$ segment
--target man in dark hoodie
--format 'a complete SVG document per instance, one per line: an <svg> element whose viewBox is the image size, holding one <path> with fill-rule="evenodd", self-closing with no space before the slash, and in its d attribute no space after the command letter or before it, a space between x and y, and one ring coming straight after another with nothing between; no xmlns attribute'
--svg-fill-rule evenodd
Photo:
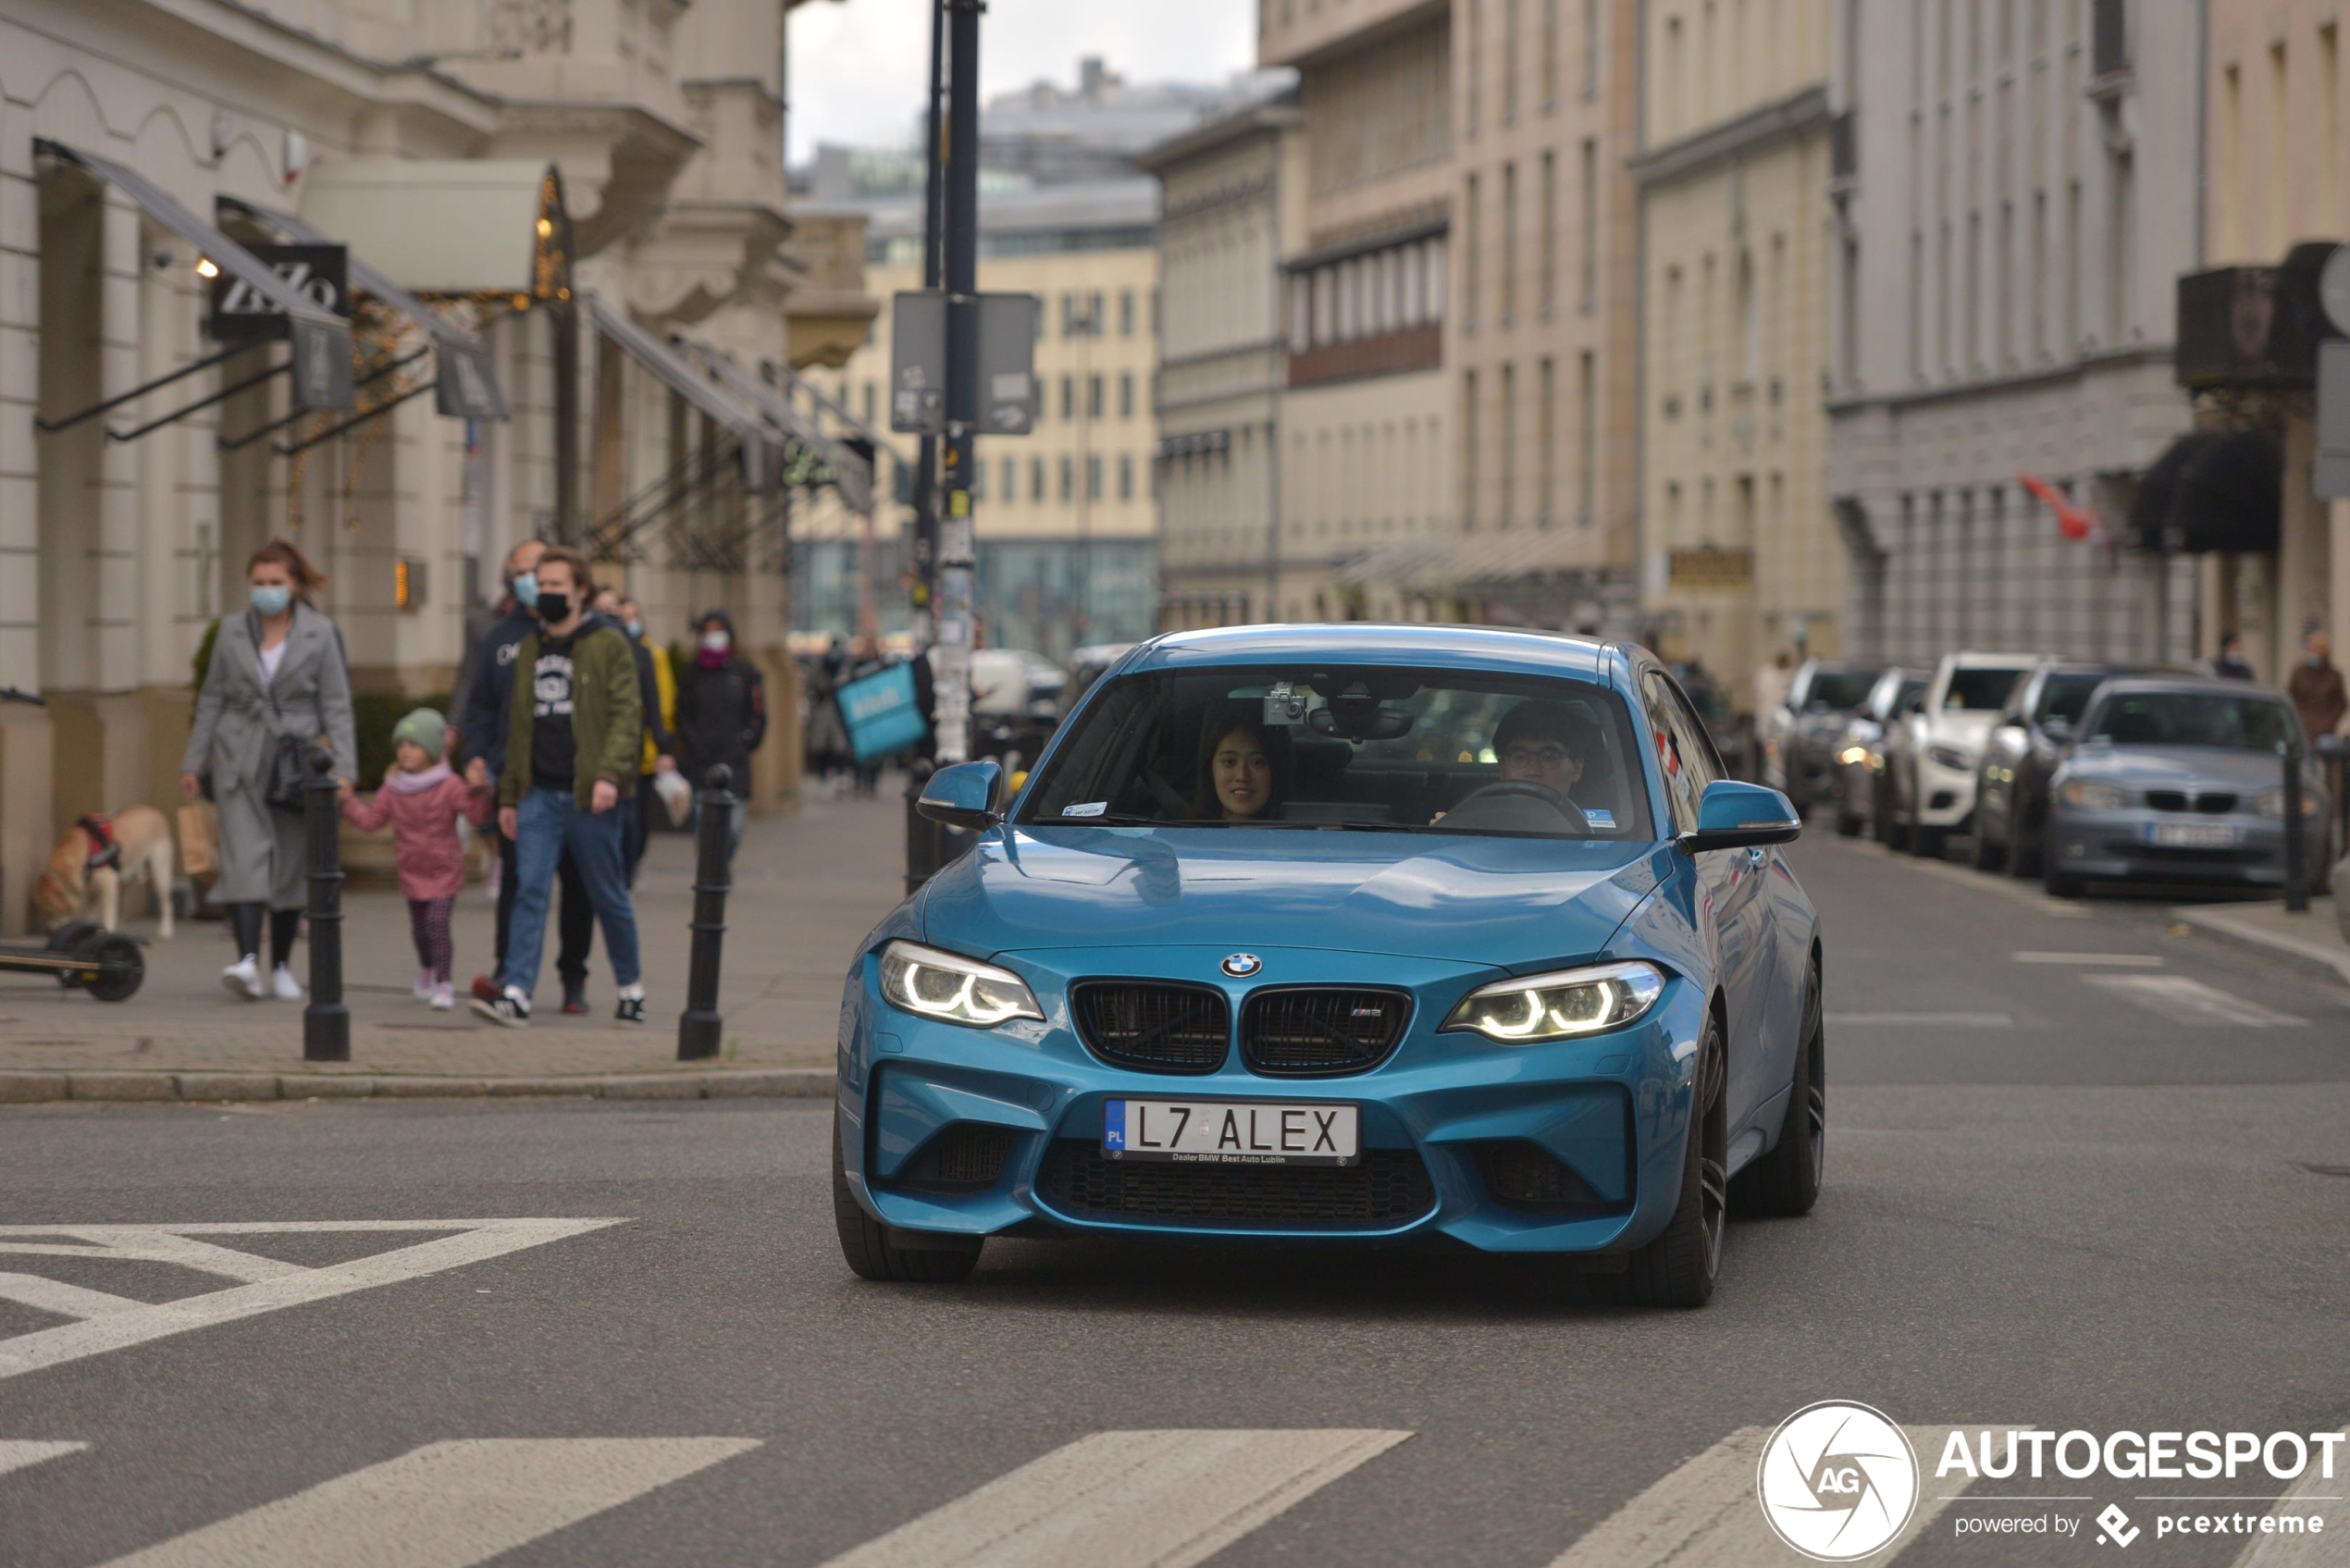
<svg viewBox="0 0 2350 1568"><path fill-rule="evenodd" d="M536 567L548 546L535 538L517 543L503 563L504 595L499 617L478 643L463 683L459 724L468 784L477 789L495 790L505 764L513 662L522 641L538 631ZM564 1014L584 1015L588 1011L586 988L595 915L585 881L568 852L561 858L557 972L563 987ZM493 827L493 843L501 858L492 973L475 976L471 989L474 998L492 1002L502 990L516 886L514 846Z"/></svg>
<svg viewBox="0 0 2350 1568"><path fill-rule="evenodd" d="M767 715L762 679L757 668L736 653L734 623L724 611L711 610L699 618L697 661L679 674L676 705L676 731L689 781L699 790L711 765L724 764L731 770L736 802L730 821L729 858L738 850L747 822L747 803L750 787L750 756L766 735Z"/></svg>

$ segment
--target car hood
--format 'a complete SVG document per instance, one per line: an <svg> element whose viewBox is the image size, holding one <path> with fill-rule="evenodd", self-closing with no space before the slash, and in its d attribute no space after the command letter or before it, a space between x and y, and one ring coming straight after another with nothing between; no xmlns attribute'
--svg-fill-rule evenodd
<svg viewBox="0 0 2350 1568"><path fill-rule="evenodd" d="M994 830L933 880L921 912L926 939L975 956L1067 946L1225 945L1235 951L1273 946L1408 955L1506 967L1597 952L1659 881L1669 849L1654 844L1242 828L1053 828L1044 836L1008 827Z"/></svg>
<svg viewBox="0 0 2350 1568"><path fill-rule="evenodd" d="M2085 745L2070 753L2063 767L2066 775L2110 782L2138 790L2167 788L2229 790L2248 796L2282 784L2282 761L2274 753L2205 747Z"/></svg>

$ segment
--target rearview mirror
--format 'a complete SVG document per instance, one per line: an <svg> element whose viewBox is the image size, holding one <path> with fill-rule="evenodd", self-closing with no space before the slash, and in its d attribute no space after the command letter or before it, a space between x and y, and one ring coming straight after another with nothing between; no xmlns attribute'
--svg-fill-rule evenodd
<svg viewBox="0 0 2350 1568"><path fill-rule="evenodd" d="M1713 850L1749 847L1792 842L1800 835L1801 821L1789 798L1778 790L1733 780L1716 780L1707 784L1700 799L1698 829L1679 837L1682 848L1693 854Z"/></svg>
<svg viewBox="0 0 2350 1568"><path fill-rule="evenodd" d="M994 760L979 760L949 766L934 774L926 783L915 809L928 820L972 831L982 831L1000 821L1003 815L994 808L1002 773L1001 766Z"/></svg>

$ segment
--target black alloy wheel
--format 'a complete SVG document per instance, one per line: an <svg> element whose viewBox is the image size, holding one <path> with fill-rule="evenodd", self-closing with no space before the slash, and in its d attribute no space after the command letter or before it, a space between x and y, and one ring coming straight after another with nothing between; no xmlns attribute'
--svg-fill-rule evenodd
<svg viewBox="0 0 2350 1568"><path fill-rule="evenodd" d="M2041 862L2040 846L2043 829L2027 794L2019 787L2011 785L2009 807L2010 829L2007 869L2018 879L2035 878L2040 874Z"/></svg>
<svg viewBox="0 0 2350 1568"><path fill-rule="evenodd" d="M1623 1273L1588 1275L1588 1287L1597 1298L1618 1305L1690 1308L1701 1306L1711 1298L1719 1274L1727 1214L1725 1080L1726 1061L1721 1032L1710 1015L1701 1041L1678 1201L1665 1229L1656 1239L1627 1255Z"/></svg>
<svg viewBox="0 0 2350 1568"><path fill-rule="evenodd" d="M870 1280L908 1283L959 1283L972 1273L983 1246L983 1239L918 1233L897 1229L873 1219L859 1204L846 1179L838 1116L835 1111L832 1147L832 1184L836 1229L846 1263L859 1278Z"/></svg>
<svg viewBox="0 0 2350 1568"><path fill-rule="evenodd" d="M1811 1212L1824 1184L1826 1090L1823 1011L1819 965L1812 964L1804 1006L1802 1029L1789 1100L1777 1142L1769 1153L1751 1163L1735 1177L1731 1188L1732 1211L1739 1216L1797 1217Z"/></svg>
<svg viewBox="0 0 2350 1568"><path fill-rule="evenodd" d="M1995 842L1989 830L1992 818L1983 777L1979 774L1976 786L1977 806L1975 809L1970 852L1970 864L1977 870L1994 870L2003 865L2010 853L2007 845L2007 833Z"/></svg>

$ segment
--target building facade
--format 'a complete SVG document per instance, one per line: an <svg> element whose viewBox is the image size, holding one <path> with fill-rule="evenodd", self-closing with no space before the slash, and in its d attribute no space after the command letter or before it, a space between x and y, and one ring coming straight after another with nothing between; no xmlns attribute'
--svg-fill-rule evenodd
<svg viewBox="0 0 2350 1568"><path fill-rule="evenodd" d="M1239 624L1278 618L1281 596L1281 414L1288 370L1283 237L1303 229L1305 205L1305 149L1298 97L1292 85L1264 103L1246 105L1147 153L1143 163L1161 182L1160 262L1164 320L1157 369L1159 624L1163 629Z"/></svg>
<svg viewBox="0 0 2350 1568"><path fill-rule="evenodd" d="M1454 6L1456 168L1453 308L1447 326L1447 359L1455 391L1462 468L1457 475L1463 547L1420 568L1423 579L1452 586L1452 613L1468 619L1625 636L1638 629L1636 441L1639 325L1636 190L1626 166L1638 144L1639 6L1635 0L1459 0Z"/></svg>
<svg viewBox="0 0 2350 1568"><path fill-rule="evenodd" d="M2199 19L2196 6L2146 3L2003 6L1849 0L1839 28L1832 352L1828 378L1832 497L1849 586L1846 648L1857 654L1920 663L1963 646L2043 651L2076 658L2185 658L2195 652L2196 572L2191 561L2129 547L2127 526L2140 475L2190 422L2171 365L2175 279L2199 264ZM2046 495L2077 508L2069 529Z"/></svg>
<svg viewBox="0 0 2350 1568"><path fill-rule="evenodd" d="M1664 653L1707 665L1744 707L1750 673L1782 649L1832 656L1843 650L1844 556L1826 505L1825 415L1820 395L1828 350L1831 6L1829 1L1655 0L1646 7L1642 58L1642 148L1632 163L1641 213L1641 572L1648 639Z"/></svg>
<svg viewBox="0 0 2350 1568"><path fill-rule="evenodd" d="M2208 125L2203 170L2208 266L2276 266L2296 245L2350 241L2350 134L2344 118L2343 31L2350 11L2340 0L2212 0L2208 8ZM2330 630L2339 661L2350 645L2350 501L2322 500L2313 494L2311 463L2316 445L2314 401L2307 385L2274 389L2252 399L2209 394L2198 398L2198 426L2214 428L2254 426L2277 431L2283 458L2275 551L2204 554L2197 562L2204 595L2203 644L2208 648L2223 626L2244 632L2247 656L2265 679L2282 681L2312 626ZM2293 357L2298 364L2315 352L2306 336L2321 324L2305 321Z"/></svg>
<svg viewBox="0 0 2350 1568"><path fill-rule="evenodd" d="M1305 212L1302 228L1285 239L1287 370L1281 401L1280 595L1263 619L1425 618L1435 596L1419 593L1391 568L1398 547L1428 546L1457 532L1459 444L1444 357L1453 196L1453 25L1451 0L1362 0L1342 6L1304 0L1264 0L1259 8L1259 66L1296 68L1304 119Z"/></svg>
<svg viewBox="0 0 2350 1568"><path fill-rule="evenodd" d="M785 0L726 7L599 0L288 0L203 8L28 0L0 20L0 682L43 702L0 701L0 930L22 929L31 882L57 833L81 812L171 804L192 701L192 661L213 621L243 602L245 557L269 536L292 537L333 575L324 606L342 626L358 689L391 706L447 691L503 551L533 534L588 544L647 605L658 635L683 636L692 607L725 605L769 669L782 722L755 766L761 809L789 803L798 784L780 547L793 492L775 476L793 438L749 394L719 394L687 362L706 353L745 369L788 361L786 314L795 276L781 176ZM213 285L282 288L248 248L304 236L347 245L353 283L299 375L325 405L297 407L279 352L265 342L230 357L206 334ZM639 499L668 476L676 500L649 516ZM338 355L355 386L334 395Z"/></svg>

